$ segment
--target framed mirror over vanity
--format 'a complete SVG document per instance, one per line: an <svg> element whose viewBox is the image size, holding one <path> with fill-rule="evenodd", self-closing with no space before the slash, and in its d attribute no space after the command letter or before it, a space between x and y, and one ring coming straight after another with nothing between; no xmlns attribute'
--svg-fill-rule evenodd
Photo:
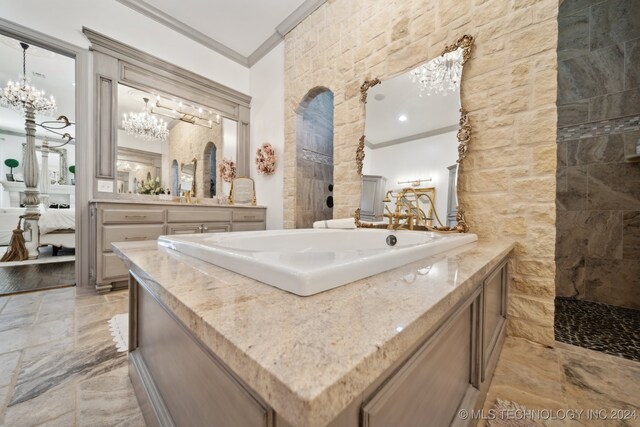
<svg viewBox="0 0 640 427"><path fill-rule="evenodd" d="M463 211L459 208L457 197L458 165L465 157L471 133L471 128L466 112L461 104L460 87L464 66L469 58L473 43L472 36L463 36L453 44L447 47L442 54L399 75L381 80L377 78L365 81L361 87L361 99L366 109L365 131L359 142L356 157L358 171L361 176L361 194L360 207L355 214L357 227L378 228L460 232L468 232Z"/></svg>
<svg viewBox="0 0 640 427"><path fill-rule="evenodd" d="M89 280L100 292L127 286L128 270L112 251L113 242L154 241L161 235L227 232L245 230L264 230L266 226L266 208L259 206L232 207L228 204L232 183L222 178L221 163L233 164L239 175L249 175L249 139L250 97L225 86L85 28L83 32L91 42L95 87L94 199L90 201Z"/></svg>

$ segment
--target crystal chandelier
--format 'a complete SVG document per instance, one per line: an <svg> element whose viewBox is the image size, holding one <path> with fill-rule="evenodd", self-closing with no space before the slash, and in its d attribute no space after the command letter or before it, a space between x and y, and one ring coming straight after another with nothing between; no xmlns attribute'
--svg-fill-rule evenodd
<svg viewBox="0 0 640 427"><path fill-rule="evenodd" d="M53 96L46 98L45 92L37 89L32 85L30 79L27 78L26 69L26 51L30 46L25 43L20 43L23 50L23 74L17 82L9 81L7 85L0 94L0 104L1 106L10 108L19 113L24 115L25 111L30 109L37 113L52 117L56 109L56 104Z"/></svg>
<svg viewBox="0 0 640 427"><path fill-rule="evenodd" d="M155 116L151 115L148 104L149 100L148 98L142 98L145 102L145 107L143 111L139 113L124 114L124 118L122 122L122 126L127 134L148 141L164 141L167 139L169 132L167 128L167 124L162 120L158 120Z"/></svg>
<svg viewBox="0 0 640 427"><path fill-rule="evenodd" d="M430 61L415 68L411 73L411 78L413 82L418 84L420 91L420 97L425 91L429 97L432 93L445 95L449 92L454 92L459 86L462 73L462 49L446 53Z"/></svg>

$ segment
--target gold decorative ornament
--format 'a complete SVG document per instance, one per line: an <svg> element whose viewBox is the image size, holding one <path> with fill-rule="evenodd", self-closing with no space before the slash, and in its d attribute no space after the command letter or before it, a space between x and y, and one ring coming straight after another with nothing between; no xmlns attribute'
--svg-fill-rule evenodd
<svg viewBox="0 0 640 427"><path fill-rule="evenodd" d="M462 66L470 59L472 47L474 42L474 37L470 35L463 35L454 43L445 47L444 52L443 50L442 55L456 50L459 48L463 48L462 55Z"/></svg>
<svg viewBox="0 0 640 427"><path fill-rule="evenodd" d="M371 80L365 80L365 81L361 86L360 88L361 96L360 100L364 105L367 101L367 93L370 88L376 85L381 83L381 79L375 78Z"/></svg>
<svg viewBox="0 0 640 427"><path fill-rule="evenodd" d="M466 222L464 210L458 207L456 218L457 222L456 228L458 232L463 233L465 233L469 231L469 227L467 223Z"/></svg>
<svg viewBox="0 0 640 427"><path fill-rule="evenodd" d="M359 140L358 148L357 148L356 152L356 156L357 170L359 175L362 175L363 166L363 162L365 157L364 146L365 148L365 136L363 135Z"/></svg>
<svg viewBox="0 0 640 427"><path fill-rule="evenodd" d="M472 130L469 117L467 111L461 108L460 110L461 116L459 123L460 127L457 133L457 138L459 142L458 149L458 154L459 156L457 162L460 163L467 155L468 149L468 145L471 138L471 130Z"/></svg>

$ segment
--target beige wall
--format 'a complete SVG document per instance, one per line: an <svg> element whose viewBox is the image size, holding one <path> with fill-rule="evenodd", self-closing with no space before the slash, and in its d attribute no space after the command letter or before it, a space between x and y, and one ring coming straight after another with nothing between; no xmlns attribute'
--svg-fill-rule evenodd
<svg viewBox="0 0 640 427"><path fill-rule="evenodd" d="M359 201L359 180L354 159L358 140L364 129L364 107L359 100L359 87L365 79L391 77L441 53L444 47L466 33L476 38L473 56L465 68L462 89L462 105L469 110L473 128L469 157L462 163L459 184L460 201L472 230L482 239L517 240L511 290L509 333L553 345L556 143L556 62L558 0L329 0L287 35L285 41L285 159L284 226L293 228L296 187L295 109L308 90L322 85L334 92L334 180L335 218L351 216Z"/></svg>
<svg viewBox="0 0 640 427"><path fill-rule="evenodd" d="M196 197L204 197L204 189L209 187L209 182L204 183L206 174L205 168L208 167L208 159L204 159L205 148L208 142L213 142L217 149L217 157L219 162L222 157L222 133L221 126L214 123L212 129L187 123L180 122L170 130L169 139L169 146L167 162L162 166L171 170L171 165L174 159L177 160L179 167L184 163L191 163L194 158L197 160L196 175ZM217 195L221 194L222 186L217 167L216 168L216 173L218 177L216 184ZM170 189L173 178L170 173L170 182L167 184Z"/></svg>

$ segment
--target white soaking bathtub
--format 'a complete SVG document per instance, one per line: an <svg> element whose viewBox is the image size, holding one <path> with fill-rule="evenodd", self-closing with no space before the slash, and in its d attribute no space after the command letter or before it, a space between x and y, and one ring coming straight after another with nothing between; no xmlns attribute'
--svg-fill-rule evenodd
<svg viewBox="0 0 640 427"><path fill-rule="evenodd" d="M174 236L160 236L158 245L166 247L301 296L309 296L410 263L435 254L441 253L477 240L476 234L443 234L413 231L393 231L374 229L341 230L325 229L302 229L298 230L284 230ZM397 240L393 247L387 243L388 236L394 236Z"/></svg>

